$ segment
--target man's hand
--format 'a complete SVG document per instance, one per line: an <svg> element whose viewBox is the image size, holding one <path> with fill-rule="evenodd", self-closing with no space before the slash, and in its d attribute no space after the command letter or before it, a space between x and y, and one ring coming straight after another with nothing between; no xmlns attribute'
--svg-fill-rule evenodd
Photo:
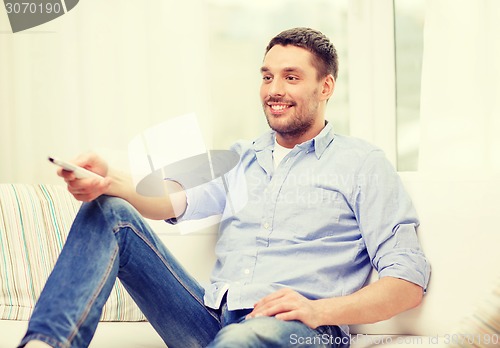
<svg viewBox="0 0 500 348"><path fill-rule="evenodd" d="M423 290L420 286L405 280L392 277L384 277L366 286L352 294L344 296L315 300L310 300L290 289L282 289L265 297L256 303L253 310L246 318L252 318L260 316L273 316L284 321L297 320L314 329L323 325L344 325L373 323L390 318L404 311L418 306L422 300Z"/></svg>
<svg viewBox="0 0 500 348"><path fill-rule="evenodd" d="M79 156L71 162L103 177L103 179L85 178L77 179L73 173L60 168L57 173L66 181L68 190L77 200L85 202L91 201L104 194L124 199L137 209L146 218L157 220L164 220L179 216L185 211L187 204L186 196L181 185L174 181L169 180L165 180L163 187L159 188L164 190L163 195L153 197L143 196L137 193L131 177L127 174L111 169L104 160L95 154L91 153Z"/></svg>
<svg viewBox="0 0 500 348"><path fill-rule="evenodd" d="M90 153L89 154L85 154L78 157L72 161L75 164L104 177L104 179L87 178L77 179L73 172L67 171L61 168L58 169L57 174L63 178L67 184L68 191L79 201L88 202L93 200L107 192L111 184L111 179L106 177L108 173L108 167L106 162L96 154Z"/></svg>
<svg viewBox="0 0 500 348"><path fill-rule="evenodd" d="M322 310L319 305L318 301L308 299L296 292L290 289L282 289L271 294L265 297L256 303L252 312L247 317L248 319L260 316L274 316L278 319L286 321L298 320L302 322L313 329L321 325L320 314Z"/></svg>

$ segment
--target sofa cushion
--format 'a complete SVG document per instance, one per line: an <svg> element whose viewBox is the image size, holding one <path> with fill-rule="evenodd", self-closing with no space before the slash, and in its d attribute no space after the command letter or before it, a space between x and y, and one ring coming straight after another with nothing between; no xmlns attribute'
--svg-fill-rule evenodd
<svg viewBox="0 0 500 348"><path fill-rule="evenodd" d="M500 347L500 276L495 286L491 293L478 303L476 308L473 313L462 320L456 334L447 337L451 347L456 348L467 346L471 346L483 348L496 347Z"/></svg>
<svg viewBox="0 0 500 348"><path fill-rule="evenodd" d="M50 185L0 184L0 319L25 320L29 318L36 301L53 267L62 248L73 220L80 205L62 186ZM146 319L126 292L121 283L117 280L110 297L103 310L101 321L141 321Z"/></svg>

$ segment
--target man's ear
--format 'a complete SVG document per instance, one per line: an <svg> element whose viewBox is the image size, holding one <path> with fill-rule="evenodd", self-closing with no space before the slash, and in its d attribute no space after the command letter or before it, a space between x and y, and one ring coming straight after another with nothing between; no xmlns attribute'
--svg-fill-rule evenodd
<svg viewBox="0 0 500 348"><path fill-rule="evenodd" d="M323 100L328 100L332 95L334 91L335 85L335 80L332 74L328 74L324 79L323 77L323 82L321 94Z"/></svg>

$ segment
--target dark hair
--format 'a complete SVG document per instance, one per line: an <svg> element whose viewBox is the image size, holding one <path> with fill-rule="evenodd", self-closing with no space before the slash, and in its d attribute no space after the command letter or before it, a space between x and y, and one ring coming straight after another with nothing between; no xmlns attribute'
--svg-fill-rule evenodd
<svg viewBox="0 0 500 348"><path fill-rule="evenodd" d="M286 46L291 45L304 48L311 52L314 56L312 64L314 65L318 72L318 78L322 78L331 73L335 79L337 79L338 69L338 59L335 47L325 35L319 31L309 28L298 27L298 28L288 29L275 36L269 43L266 49L266 55L273 46L278 45Z"/></svg>

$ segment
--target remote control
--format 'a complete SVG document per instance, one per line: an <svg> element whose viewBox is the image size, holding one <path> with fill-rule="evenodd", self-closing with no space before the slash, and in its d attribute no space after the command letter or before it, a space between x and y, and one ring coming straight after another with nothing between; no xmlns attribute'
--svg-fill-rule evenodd
<svg viewBox="0 0 500 348"><path fill-rule="evenodd" d="M74 172L76 178L80 179L85 178L92 178L103 179L103 177L99 175L84 168L63 160L61 160L55 157L49 156L48 158L50 162L63 168L64 170Z"/></svg>

